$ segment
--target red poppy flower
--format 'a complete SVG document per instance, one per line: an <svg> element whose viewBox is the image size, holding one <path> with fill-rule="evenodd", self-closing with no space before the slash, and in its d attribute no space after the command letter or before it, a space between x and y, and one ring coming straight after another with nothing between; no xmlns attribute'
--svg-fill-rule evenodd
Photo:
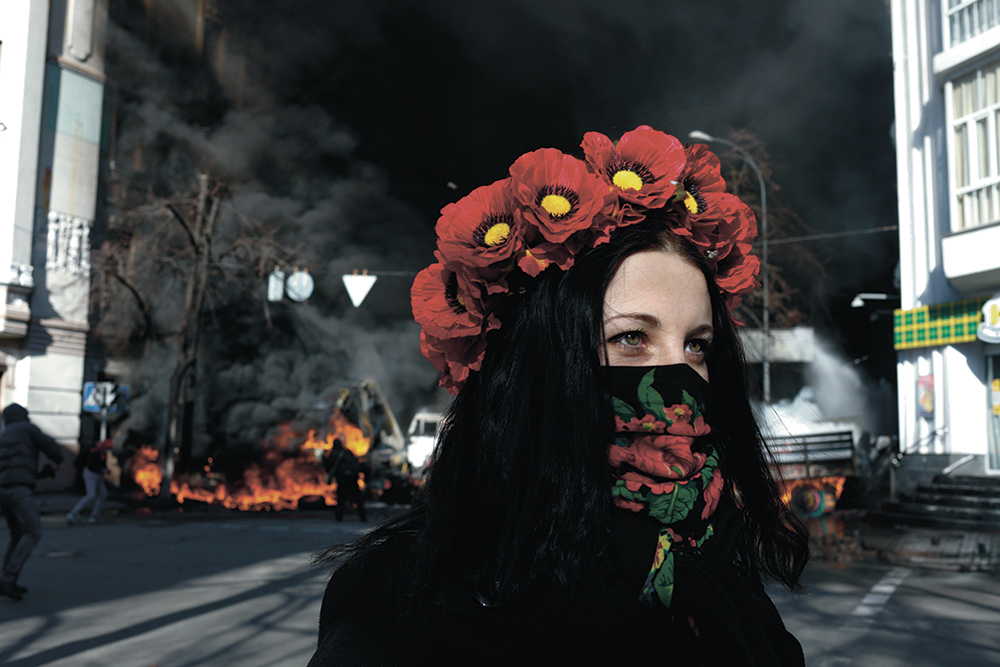
<svg viewBox="0 0 1000 667"><path fill-rule="evenodd" d="M634 417L627 423L616 415L615 418L617 432L649 432L653 431L662 433L666 427L666 423L662 421L657 420L654 415L646 414L640 419Z"/></svg>
<svg viewBox="0 0 1000 667"><path fill-rule="evenodd" d="M510 168L514 196L519 203L526 222L539 230L547 242L562 243L575 233L590 229L597 215L605 205L605 198L610 194L601 179L588 171L585 163L556 149L546 148L523 154Z"/></svg>
<svg viewBox="0 0 1000 667"><path fill-rule="evenodd" d="M754 255L747 255L738 258L732 255L726 261L718 266L716 280L718 287L728 295L741 296L756 288L760 283L757 277L760 270L760 260ZM739 304L738 300L732 308Z"/></svg>
<svg viewBox="0 0 1000 667"><path fill-rule="evenodd" d="M605 208L595 217L594 222L589 230L577 234L569 240L578 239L582 242L580 248L593 248L609 241L612 233L617 229L644 220L646 216L645 212L636 212L630 204L621 202L614 194L609 194Z"/></svg>
<svg viewBox="0 0 1000 667"><path fill-rule="evenodd" d="M669 480L665 481L655 479L641 473L630 470L623 473L620 478L625 482L625 487L634 493L639 492L644 485L653 495L663 495L672 493L677 483Z"/></svg>
<svg viewBox="0 0 1000 667"><path fill-rule="evenodd" d="M523 243L522 224L520 216L514 216L515 203L510 188L510 179L505 179L489 185L477 188L457 202L449 204L443 208L436 225L438 246L445 263L450 266L459 265L478 268L490 267L510 261L520 249Z"/></svg>
<svg viewBox="0 0 1000 667"><path fill-rule="evenodd" d="M676 182L681 174L686 162L683 146L677 138L644 125L622 135L616 145L605 135L595 132L585 133L582 144L588 164L612 189L619 197L645 208L662 208L676 193Z"/></svg>
<svg viewBox="0 0 1000 667"><path fill-rule="evenodd" d="M564 243L553 243L545 241L535 244L530 244L525 248L518 261L518 266L522 271L530 276L535 277L551 265L556 265L561 270L568 270L575 262L575 258L583 248L585 244L581 235L577 234L569 238Z"/></svg>
<svg viewBox="0 0 1000 667"><path fill-rule="evenodd" d="M481 367L486 347L486 334L463 337L455 337L446 339L436 338L421 330L420 341L420 348L423 355L442 373L439 384L448 390L452 395L456 395L467 380L472 371L478 371ZM495 326L488 326L488 330L499 326L499 322L495 322Z"/></svg>
<svg viewBox="0 0 1000 667"><path fill-rule="evenodd" d="M646 509L647 504L636 501L628 500L617 496L613 498L613 504L620 509L626 509L631 511L634 513L639 513Z"/></svg>
<svg viewBox="0 0 1000 667"><path fill-rule="evenodd" d="M703 253L713 269L739 246L741 254L749 254L756 234L756 221L752 212L737 196L726 193L708 193L703 196L704 207L700 213L681 215L673 225L672 230L679 236L686 238Z"/></svg>
<svg viewBox="0 0 1000 667"><path fill-rule="evenodd" d="M666 432L672 435L695 437L709 435L712 431L711 427L706 423L703 416L699 416L692 421L678 421L666 428Z"/></svg>
<svg viewBox="0 0 1000 667"><path fill-rule="evenodd" d="M718 193L725 192L726 186L725 182L721 175L721 166L718 157L703 144L695 144L684 147L687 160L686 166L679 180L683 190L683 199L681 203L691 214L698 214L705 206L704 195L711 193Z"/></svg>
<svg viewBox="0 0 1000 667"><path fill-rule="evenodd" d="M466 278L463 273L455 271L437 261L417 274L411 289L411 305L415 319L427 333L435 337L445 339L457 337L477 335L481 332L486 314L486 308L482 300L480 287Z"/></svg>
<svg viewBox="0 0 1000 667"><path fill-rule="evenodd" d="M669 419L671 419L674 423L681 422L690 422L693 415L693 409L688 405L683 403L662 408Z"/></svg>
<svg viewBox="0 0 1000 667"><path fill-rule="evenodd" d="M692 439L688 437L665 435L635 437L630 447L613 446L608 449L608 461L614 467L621 467L626 464L647 475L659 478L674 480L686 479L703 467L707 457L704 453L691 451Z"/></svg>
<svg viewBox="0 0 1000 667"><path fill-rule="evenodd" d="M717 468L713 473L712 477L705 489L703 495L706 503L701 512L701 518L706 519L714 513L720 499L724 481L722 475Z"/></svg>

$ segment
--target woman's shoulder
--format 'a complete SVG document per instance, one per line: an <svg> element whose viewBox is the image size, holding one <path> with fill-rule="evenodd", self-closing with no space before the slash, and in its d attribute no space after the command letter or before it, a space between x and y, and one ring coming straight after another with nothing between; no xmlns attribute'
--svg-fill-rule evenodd
<svg viewBox="0 0 1000 667"><path fill-rule="evenodd" d="M325 613L329 605L332 612L336 604L347 599L352 599L359 603L364 600L366 604L384 602L380 597L393 595L395 587L401 585L402 570L411 557L415 544L415 537L399 533L389 535L364 549L348 554L344 561L336 567L331 576L325 592L323 605Z"/></svg>
<svg viewBox="0 0 1000 667"><path fill-rule="evenodd" d="M404 596L402 571L412 553L415 539L405 534L391 534L362 550L349 555L332 573L324 594L320 615L318 648L310 663L310 667L364 664L392 665L396 663L392 657L395 650L393 635L399 624L394 621L400 614L400 602Z"/></svg>

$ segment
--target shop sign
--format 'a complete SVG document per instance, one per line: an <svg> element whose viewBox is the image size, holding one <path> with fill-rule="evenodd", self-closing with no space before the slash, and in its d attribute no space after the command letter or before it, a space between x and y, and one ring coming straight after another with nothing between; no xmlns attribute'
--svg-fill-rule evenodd
<svg viewBox="0 0 1000 667"><path fill-rule="evenodd" d="M934 379L933 375L918 376L918 411L921 418L933 419L934 415Z"/></svg>
<svg viewBox="0 0 1000 667"><path fill-rule="evenodd" d="M986 301L982 308L983 320L978 326L977 333L977 337L981 340L988 343L1000 343L1000 293L997 293L990 299Z"/></svg>

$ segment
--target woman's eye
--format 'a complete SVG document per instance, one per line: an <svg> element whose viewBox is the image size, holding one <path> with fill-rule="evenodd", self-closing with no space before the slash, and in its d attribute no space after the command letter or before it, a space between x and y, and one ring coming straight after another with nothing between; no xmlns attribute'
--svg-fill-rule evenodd
<svg viewBox="0 0 1000 667"><path fill-rule="evenodd" d="M623 352L641 349L646 345L646 337L644 333L640 331L628 331L609 337L609 344L618 346Z"/></svg>
<svg viewBox="0 0 1000 667"><path fill-rule="evenodd" d="M688 352L696 354L704 354L708 352L710 346L709 342L701 339L694 339L689 341L686 346Z"/></svg>
<svg viewBox="0 0 1000 667"><path fill-rule="evenodd" d="M628 332L618 336L618 341L627 346L634 347L641 345L642 341L642 335L638 332Z"/></svg>

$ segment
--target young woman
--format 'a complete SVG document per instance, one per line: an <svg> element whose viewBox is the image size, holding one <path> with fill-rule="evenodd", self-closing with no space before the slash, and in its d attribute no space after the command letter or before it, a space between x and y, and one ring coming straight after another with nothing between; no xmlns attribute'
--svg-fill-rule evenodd
<svg viewBox="0 0 1000 667"><path fill-rule="evenodd" d="M513 163L509 178L474 191L443 210L438 225L438 261L417 277L412 294L423 352L442 373L442 384L455 394L435 456L432 473L411 511L353 545L328 550L326 560L346 558L331 578L321 612L319 645L310 665L629 663L649 659L669 665L803 665L802 652L763 590L764 577L795 589L808 556L806 534L778 497L747 395L743 358L730 312L755 284L759 263L749 252L757 228L749 208L725 190L717 158L701 145L683 147L677 139L643 125L614 142L595 132L584 137L585 162L550 148L528 153Z"/></svg>

